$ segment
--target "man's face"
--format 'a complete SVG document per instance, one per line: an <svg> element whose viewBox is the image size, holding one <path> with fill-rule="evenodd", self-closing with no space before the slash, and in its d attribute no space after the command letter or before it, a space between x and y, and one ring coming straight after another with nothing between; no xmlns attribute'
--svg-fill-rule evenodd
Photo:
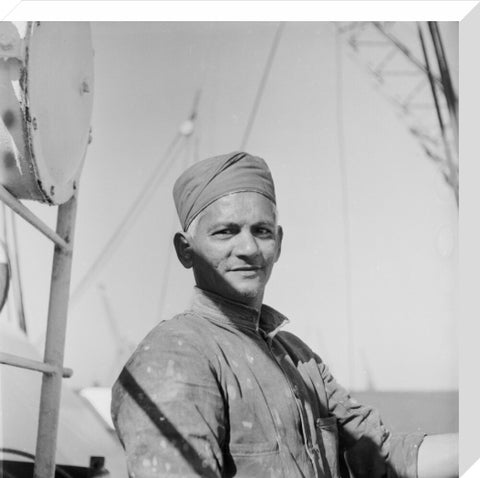
<svg viewBox="0 0 480 478"><path fill-rule="evenodd" d="M200 218L194 233L190 238L193 254L193 268L197 285L203 289L259 309L263 299L264 290L274 264L279 256L282 237L281 228L277 226L275 208L272 202L262 195L252 192L244 192L224 196L208 206Z"/></svg>

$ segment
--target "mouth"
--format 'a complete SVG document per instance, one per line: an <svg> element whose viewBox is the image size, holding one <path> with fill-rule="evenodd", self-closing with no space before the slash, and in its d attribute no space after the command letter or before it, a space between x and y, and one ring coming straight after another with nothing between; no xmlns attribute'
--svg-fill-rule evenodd
<svg viewBox="0 0 480 478"><path fill-rule="evenodd" d="M231 271L236 272L253 272L258 271L262 269L262 267L258 266L239 266L241 267L236 267L231 269Z"/></svg>
<svg viewBox="0 0 480 478"><path fill-rule="evenodd" d="M230 270L239 277L248 278L257 278L261 276L263 269L263 267L257 266L238 266L240 267L235 267Z"/></svg>

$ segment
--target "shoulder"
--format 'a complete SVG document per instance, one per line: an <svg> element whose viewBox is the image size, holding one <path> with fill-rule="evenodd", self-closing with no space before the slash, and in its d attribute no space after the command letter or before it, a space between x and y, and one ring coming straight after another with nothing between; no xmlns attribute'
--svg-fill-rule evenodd
<svg viewBox="0 0 480 478"><path fill-rule="evenodd" d="M122 401L127 390L141 389L146 392L166 386L173 381L186 382L195 377L205 377L213 374L208 343L204 338L208 334L206 330L202 330L202 319L187 313L182 313L168 320L160 322L151 330L139 344L123 368L112 389L112 404Z"/></svg>
<svg viewBox="0 0 480 478"><path fill-rule="evenodd" d="M207 329L208 325L205 321L191 313L185 312L157 324L144 338L139 344L126 365L128 367L134 367L136 363L154 362L161 361L170 355L185 356L198 355L199 358L207 353L206 344L206 340L209 336Z"/></svg>

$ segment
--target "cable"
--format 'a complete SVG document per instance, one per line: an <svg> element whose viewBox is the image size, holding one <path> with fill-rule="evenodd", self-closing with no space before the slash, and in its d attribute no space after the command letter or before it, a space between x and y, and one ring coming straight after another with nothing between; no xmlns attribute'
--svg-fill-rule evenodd
<svg viewBox="0 0 480 478"><path fill-rule="evenodd" d="M453 186L457 208L459 204L458 179L458 174L455 167L446 135L445 126L439 104L438 94L434 83L429 60L423 35L420 24L417 24L418 32L423 54L424 56L428 77L430 84L436 112L447 161L448 172L449 172L447 180ZM444 92L446 91L444 87ZM436 51L437 55L438 51Z"/></svg>
<svg viewBox="0 0 480 478"><path fill-rule="evenodd" d="M182 171L186 170L188 166L197 161L198 161L198 129L195 127L197 123L193 123L197 118L199 105L202 89L200 86L197 90L194 100L190 117L187 121L191 122L191 128L190 133L187 138L190 140L186 143L184 160L182 164ZM156 316L160 321L163 316L164 306L168 288L168 274L171 268L172 257L174 255L171 249L167 248L166 264L160 281L161 287L158 302ZM172 229L171 227L172 236L176 231L176 224L175 213L172 219ZM204 80L202 79L201 85L203 85ZM191 133L195 133L192 138Z"/></svg>
<svg viewBox="0 0 480 478"><path fill-rule="evenodd" d="M285 24L284 22L281 22L276 31L264 69L257 92L247 124L240 146L241 151L245 148L255 121L258 110L273 62L281 37Z"/></svg>
<svg viewBox="0 0 480 478"><path fill-rule="evenodd" d="M11 454L19 456L33 460L35 460L35 455L24 451L11 448L8 448L0 447L0 452L3 453ZM62 465L56 465L56 473L58 473L65 478L74 478L68 473L62 469Z"/></svg>
<svg viewBox="0 0 480 478"><path fill-rule="evenodd" d="M127 226L130 226L137 218L140 207L145 203L156 189L159 182L163 179L175 160L176 154L172 156L169 162L166 161L172 154L179 141L185 136L177 132L171 143L167 148L161 160L153 172L123 219L109 239L96 259L78 284L71 297L71 303L74 304L88 287L105 263L109 260L113 253L120 243L127 231Z"/></svg>
<svg viewBox="0 0 480 478"><path fill-rule="evenodd" d="M24 458L28 458L33 460L35 459L35 455L24 451L11 448L1 447L0 448L0 452L2 453L6 453L24 457Z"/></svg>
<svg viewBox="0 0 480 478"><path fill-rule="evenodd" d="M127 231L127 226L134 222L138 215L138 211L143 204L148 201L157 188L160 183L170 170L174 163L177 155L180 151L173 152L179 141L188 138L194 130L194 122L196 118L202 90L199 88L195 93L190 115L187 120L182 123L172 141L167 148L161 160L149 178L125 216L103 248L99 255L77 286L72 295L71 302L73 304L87 288L93 280L102 266L106 263L120 243ZM172 155L169 162L166 160ZM185 146L185 141L181 146Z"/></svg>
<svg viewBox="0 0 480 478"><path fill-rule="evenodd" d="M415 57L413 55L410 50L395 37L384 29L380 22L372 22L375 28L384 36L394 44L405 57L424 73L428 74L427 68ZM436 75L432 75L433 81L443 88L442 80Z"/></svg>
<svg viewBox="0 0 480 478"><path fill-rule="evenodd" d="M452 125L452 131L455 137L456 151L458 156L458 98L454 90L452 83L448 64L440 33L437 22L428 22L428 25L436 54L438 67L439 68L442 81L444 88L445 97L450 115Z"/></svg>
<svg viewBox="0 0 480 478"><path fill-rule="evenodd" d="M16 306L19 325L21 329L26 334L28 333L27 328L25 313L23 294L23 286L21 278L20 266L18 248L18 239L16 223L16 214L12 211L10 211L10 216L11 232L13 245L12 272L13 287L12 287L14 294L14 299L16 296Z"/></svg>
<svg viewBox="0 0 480 478"><path fill-rule="evenodd" d="M337 118L337 135L339 155L339 164L341 180L342 204L342 214L344 235L345 257L345 284L346 290L345 294L347 330L347 347L348 375L349 387L352 387L355 373L354 350L354 341L351 298L352 290L351 267L351 240L350 236L349 203L345 151L343 108L343 72L341 58L341 43L340 32L336 32L336 68Z"/></svg>

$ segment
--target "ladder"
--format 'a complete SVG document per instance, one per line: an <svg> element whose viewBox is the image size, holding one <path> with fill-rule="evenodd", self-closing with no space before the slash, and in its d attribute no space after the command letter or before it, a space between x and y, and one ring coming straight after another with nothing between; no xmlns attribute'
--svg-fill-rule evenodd
<svg viewBox="0 0 480 478"><path fill-rule="evenodd" d="M50 288L46 338L43 361L38 361L11 354L0 352L0 363L3 364L39 372L43 374L41 393L36 446L34 474L34 478L49 478L55 475L55 459L61 395L62 379L70 377L74 372L70 369L64 367L64 354L73 248L73 242L77 204L77 199L76 195L58 207L56 231L53 230L36 216L4 187L0 185L0 200L54 243L54 252Z"/></svg>

